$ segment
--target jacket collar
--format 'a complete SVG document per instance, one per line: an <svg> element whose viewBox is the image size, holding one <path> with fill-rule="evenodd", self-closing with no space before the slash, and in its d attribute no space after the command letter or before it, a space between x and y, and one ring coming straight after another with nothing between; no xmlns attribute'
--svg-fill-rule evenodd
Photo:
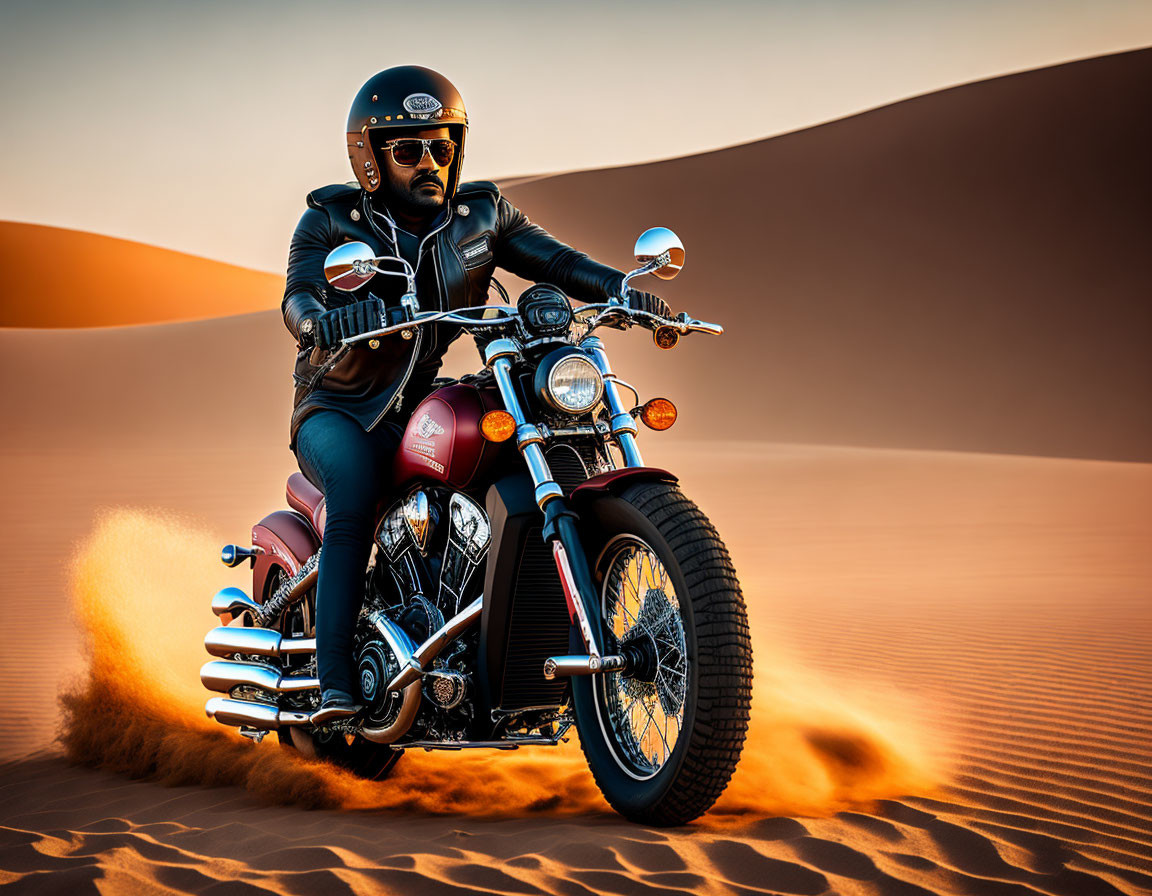
<svg viewBox="0 0 1152 896"><path fill-rule="evenodd" d="M402 231L410 235L415 236L398 224L392 216L386 205L381 200L378 207L372 200L369 193L362 190L362 203L365 214L375 229L379 230L379 226L376 222L376 218L380 218L387 224L389 232L393 234L397 231ZM426 240L445 227L451 220L453 213L453 207L451 201L446 201L444 207L438 215L428 233L419 240L422 248ZM395 248L395 239L390 240Z"/></svg>

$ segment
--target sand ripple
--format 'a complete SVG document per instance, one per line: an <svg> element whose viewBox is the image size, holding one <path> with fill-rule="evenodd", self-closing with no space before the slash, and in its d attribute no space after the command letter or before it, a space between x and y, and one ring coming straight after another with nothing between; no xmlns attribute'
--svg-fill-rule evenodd
<svg viewBox="0 0 1152 896"><path fill-rule="evenodd" d="M646 893L1044 894L1075 896L1152 893L1152 623L1143 594L1152 580L1147 562L1120 550L1104 565L1078 558L1064 579L1005 572L983 549L966 554L968 580L892 566L891 581L873 580L850 565L873 559L804 532L785 516L759 534L791 541L797 574L778 556L766 568L746 562L758 663L757 726L740 772L717 809L688 829L648 830L619 822L591 788L577 748L483 758L409 756L392 782L369 787L271 748L228 739L197 715L203 694L187 684L186 664L200 662L198 641L185 657L170 644L95 621L105 652L79 691L73 750L109 768L82 768L48 752L0 766L0 882L13 892L73 891L133 892ZM217 573L180 558L208 556L217 539L169 520L185 550L168 552L151 513L114 516L89 544L87 572L131 619L149 619L154 595L186 579L205 592ZM1141 505L1152 489L1152 470L1126 467L1044 462L1053 475L1044 489L1078 475L1086 493L1115 487ZM1039 544L1073 546L1081 541L1078 530L1043 530L1046 507L1031 528L1000 527L999 537ZM125 542L156 544L169 559L163 568L109 561L126 554ZM147 690L124 688L124 669L159 660L164 659ZM849 565L844 574L815 575L816 559L831 553ZM838 455L845 466L856 462L881 479L875 454ZM926 768L942 774L934 788L918 788L909 773ZM911 527L899 529L901 544L930 549L930 541ZM969 468L954 492L968 502L979 477ZM1134 517L1113 524L1148 539L1148 524ZM541 804L535 785L560 792L561 800ZM1018 468L1036 461L988 459L982 463ZM733 540L737 559L750 556L738 530ZM186 596L176 595L165 611L176 615ZM969 463L939 458L941 471ZM763 581L770 582L771 599L756 597ZM198 632L211 620L186 620ZM820 491L811 480L797 495Z"/></svg>

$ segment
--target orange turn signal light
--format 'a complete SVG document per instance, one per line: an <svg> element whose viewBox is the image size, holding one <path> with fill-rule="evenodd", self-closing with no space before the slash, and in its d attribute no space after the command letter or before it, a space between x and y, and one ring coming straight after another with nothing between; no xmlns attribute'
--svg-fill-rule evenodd
<svg viewBox="0 0 1152 896"><path fill-rule="evenodd" d="M654 430L661 431L669 429L677 420L677 409L670 400L663 398L654 398L645 403L640 410L640 418L645 425Z"/></svg>
<svg viewBox="0 0 1152 896"><path fill-rule="evenodd" d="M672 327L668 326L661 326L656 328L653 334L655 344L661 349L666 350L674 348L678 343L680 336L678 332Z"/></svg>
<svg viewBox="0 0 1152 896"><path fill-rule="evenodd" d="M484 438L493 442L504 442L515 434L516 425L512 415L503 410L493 410L486 413L480 421L480 431Z"/></svg>

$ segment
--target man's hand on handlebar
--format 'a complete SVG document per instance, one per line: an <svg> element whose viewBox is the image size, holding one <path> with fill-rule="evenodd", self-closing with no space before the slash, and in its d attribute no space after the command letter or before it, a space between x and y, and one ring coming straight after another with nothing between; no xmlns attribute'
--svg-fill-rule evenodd
<svg viewBox="0 0 1152 896"><path fill-rule="evenodd" d="M586 329L579 342L600 326L621 329L637 324L654 330L662 326L669 326L678 333L701 332L717 335L723 334L723 326L694 319L684 312L674 316L667 304L654 295L629 291L626 304L616 303L589 303L575 309L576 320L585 325Z"/></svg>
<svg viewBox="0 0 1152 896"><path fill-rule="evenodd" d="M665 301L656 295L644 292L629 287L624 290L625 305L619 306L619 313L613 314L613 308L605 309L604 313L603 325L617 329L624 329L630 325L628 311L634 311L669 319L672 319L672 311Z"/></svg>
<svg viewBox="0 0 1152 896"><path fill-rule="evenodd" d="M384 303L373 296L372 298L328 311L316 317L313 332L313 337L316 346L322 349L329 349L338 345L345 339L381 328L384 311Z"/></svg>
<svg viewBox="0 0 1152 896"><path fill-rule="evenodd" d="M660 317L670 319L673 315L672 311L668 304L658 296L629 287L625 292L624 296L630 309L640 311Z"/></svg>

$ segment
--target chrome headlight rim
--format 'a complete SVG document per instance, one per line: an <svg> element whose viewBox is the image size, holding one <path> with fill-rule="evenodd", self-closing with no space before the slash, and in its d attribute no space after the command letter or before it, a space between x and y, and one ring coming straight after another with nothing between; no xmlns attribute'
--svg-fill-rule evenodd
<svg viewBox="0 0 1152 896"><path fill-rule="evenodd" d="M553 409L569 415L579 415L589 412L599 404L604 395L604 383L602 374L591 359L577 348L557 351L553 356L543 359L540 372L546 374L541 378L537 377L537 391L541 398ZM588 382L593 385L593 394L589 400L578 405L568 404L561 400L555 382L558 375L564 372L566 367L570 370L572 365L582 366Z"/></svg>

